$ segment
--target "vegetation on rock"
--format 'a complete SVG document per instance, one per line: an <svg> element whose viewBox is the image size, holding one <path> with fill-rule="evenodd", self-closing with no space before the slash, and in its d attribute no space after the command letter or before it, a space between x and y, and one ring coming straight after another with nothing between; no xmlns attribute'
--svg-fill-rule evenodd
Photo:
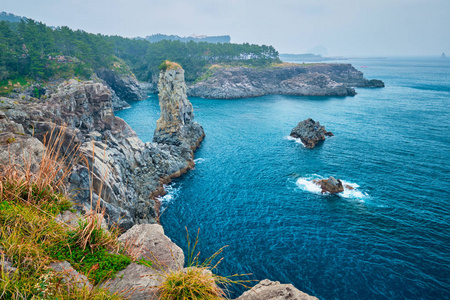
<svg viewBox="0 0 450 300"><path fill-rule="evenodd" d="M72 208L72 203L65 190L65 179L69 173L68 166L74 161L73 156L64 154L61 149L64 134L61 130L59 134L51 134L47 144L47 148L37 171L33 169L25 156L22 164L11 162L0 166L0 244L2 265L0 269L0 299L118 299L120 295L110 294L105 290L97 288L91 289L87 284L81 288L50 267L50 263L58 259L64 259L71 263L74 268L87 276L94 284L111 276L131 262L130 258L117 252L121 250L117 240L117 231L108 231L97 225L100 217L86 219L80 222L80 226L73 227L62 222L57 219L58 214ZM4 270L3 263L7 258L12 261L15 269L13 273ZM113 249L117 253L109 253ZM86 228L90 229L86 235ZM90 224L94 219L94 225Z"/></svg>
<svg viewBox="0 0 450 300"><path fill-rule="evenodd" d="M21 19L20 22L0 21L0 94L11 92L12 86L20 82L23 87L27 80L47 80L55 77L68 78L76 76L83 78L89 78L97 69L106 68L122 73L129 74L134 73L139 80L146 81L151 81L159 72L158 68L163 60L175 61L183 66L186 72L186 80L193 81L203 73L211 64L220 63L244 63L248 65L263 66L279 61L277 52L272 46L244 44L193 42L185 42L164 40L154 43L144 40L124 38L117 36L106 36L99 34L91 34L81 30L72 30L66 26L51 28L42 23L29 19Z"/></svg>

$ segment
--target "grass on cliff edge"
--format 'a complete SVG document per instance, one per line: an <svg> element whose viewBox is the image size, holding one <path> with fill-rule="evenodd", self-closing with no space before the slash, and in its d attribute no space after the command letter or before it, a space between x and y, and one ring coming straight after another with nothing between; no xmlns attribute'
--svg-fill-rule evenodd
<svg viewBox="0 0 450 300"><path fill-rule="evenodd" d="M0 299L121 299L118 294L109 294L106 290L95 288L91 290L86 287L78 287L69 281L64 280L64 274L56 272L48 266L55 260L66 260L78 271L86 275L92 283L97 283L112 276L131 262L130 258L119 253L116 236L118 232L111 232L101 229L97 212L93 218L88 218L77 227L70 227L54 219L61 212L72 208L72 203L65 191L65 178L69 173L67 166L74 162L74 153L62 153L61 147L64 131L52 132L49 137L46 150L37 171L33 171L33 165L25 158L11 157L9 162L0 166L0 279ZM13 261L13 266L17 269L12 273L8 273L3 267L6 257ZM110 254L111 249L116 253Z"/></svg>
<svg viewBox="0 0 450 300"><path fill-rule="evenodd" d="M201 262L199 260L200 253L195 254L195 250L199 240L199 231L198 231L195 241L192 245L187 231L188 253L187 268L181 268L177 270L163 270L161 275L163 279L161 283L157 286L160 300L194 300L198 299L213 300L229 299L228 290L229 286L236 284L249 288L244 284L252 282L250 280L242 280L233 278L245 276L251 274L237 274L230 276L221 276L215 273L223 258L219 259L215 264L214 262L222 252L226 246L220 249L210 257Z"/></svg>

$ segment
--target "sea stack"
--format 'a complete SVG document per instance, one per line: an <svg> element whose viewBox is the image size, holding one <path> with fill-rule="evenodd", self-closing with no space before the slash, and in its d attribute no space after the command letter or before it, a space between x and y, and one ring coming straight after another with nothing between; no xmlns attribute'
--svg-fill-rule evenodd
<svg viewBox="0 0 450 300"><path fill-rule="evenodd" d="M310 118L309 119L299 122L297 126L293 128L290 135L295 138L300 138L302 142L306 148L314 148L319 141L325 140L325 136L333 136L333 133L326 131L325 127L320 125L318 121L317 122Z"/></svg>
<svg viewBox="0 0 450 300"><path fill-rule="evenodd" d="M320 186L322 190L321 191L322 194L327 193L333 194L343 192L344 190L344 186L341 181L340 179L335 179L335 178L331 176L327 179L324 179L316 181L314 181L316 184Z"/></svg>
<svg viewBox="0 0 450 300"><path fill-rule="evenodd" d="M193 152L199 145L205 135L202 126L194 121L194 115L192 105L188 99L186 94L187 88L184 78L184 71L179 64L165 60L161 66L161 70L158 84L159 98L159 103L161 111L161 115L157 122L157 127L155 131L153 141L160 144L172 145L181 147L185 149L183 156L188 160L193 160Z"/></svg>

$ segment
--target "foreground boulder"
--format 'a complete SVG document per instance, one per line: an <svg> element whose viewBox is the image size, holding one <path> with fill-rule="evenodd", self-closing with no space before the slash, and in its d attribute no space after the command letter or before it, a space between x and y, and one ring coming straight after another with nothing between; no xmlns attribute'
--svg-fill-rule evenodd
<svg viewBox="0 0 450 300"><path fill-rule="evenodd" d="M156 291L156 287L161 283L162 279L158 270L136 263L132 263L122 270L117 273L114 279L109 280L101 284L101 287L108 289L110 293L119 293L130 300L139 300L158 299Z"/></svg>
<svg viewBox="0 0 450 300"><path fill-rule="evenodd" d="M169 269L175 270L182 269L184 262L184 255L182 249L175 244L165 235L162 226L155 224L142 224L134 226L119 237L119 241L129 246L132 251L131 255L137 260L142 259L153 261L151 268L141 264L133 263L117 273L114 278L101 285L111 292L121 292L131 300L152 299L157 299L156 292L156 288L162 281L162 273Z"/></svg>
<svg viewBox="0 0 450 300"><path fill-rule="evenodd" d="M182 249L170 240L164 233L163 226L156 224L143 224L134 226L119 237L119 241L127 244L137 252L132 254L137 259L143 258L152 261L154 267L161 269L177 269L183 267L185 258Z"/></svg>
<svg viewBox="0 0 450 300"><path fill-rule="evenodd" d="M318 300L318 298L309 295L297 289L291 284L281 284L277 280L276 282L272 281L265 279L267 280L263 280L255 286L250 290L245 292L239 297L235 300Z"/></svg>
<svg viewBox="0 0 450 300"><path fill-rule="evenodd" d="M335 179L335 178L331 176L327 179L324 179L316 181L314 181L316 184L320 186L322 190L321 193L328 193L332 194L339 193L344 191L344 186L341 181L340 179Z"/></svg>
<svg viewBox="0 0 450 300"><path fill-rule="evenodd" d="M326 131L325 127L320 125L318 121L317 122L310 118L309 119L299 122L297 126L292 129L290 136L296 138L300 138L303 144L308 148L314 148L319 141L325 140L325 136L333 136L333 133Z"/></svg>

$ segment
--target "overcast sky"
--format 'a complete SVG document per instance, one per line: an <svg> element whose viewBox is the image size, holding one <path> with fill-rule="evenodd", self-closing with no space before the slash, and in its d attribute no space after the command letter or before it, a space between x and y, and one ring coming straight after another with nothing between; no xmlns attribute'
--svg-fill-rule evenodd
<svg viewBox="0 0 450 300"><path fill-rule="evenodd" d="M450 54L450 0L269 0L116 0L103 1L98 0L0 0L0 10L31 18L53 26L66 25L73 29L81 29L88 32L131 37L149 35L159 33L187 36L192 34L219 35L230 35L233 43L245 42L272 45L281 53L303 53L312 48L321 45L327 48L329 55L363 56L384 55L439 55L443 52Z"/></svg>

